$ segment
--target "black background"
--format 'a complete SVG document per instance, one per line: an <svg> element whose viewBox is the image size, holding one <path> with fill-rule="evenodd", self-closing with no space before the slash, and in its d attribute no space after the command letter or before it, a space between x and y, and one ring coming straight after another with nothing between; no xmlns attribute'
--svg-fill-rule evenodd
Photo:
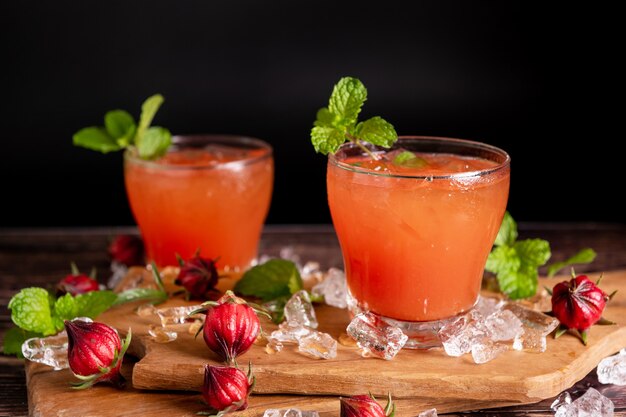
<svg viewBox="0 0 626 417"><path fill-rule="evenodd" d="M317 109L326 105L333 84L344 74L361 78L370 93L362 117L380 115L392 122L400 134L451 136L483 141L506 149L513 156L510 210L516 219L530 221L593 221L624 222L624 209L618 202L624 192L621 153L614 148L623 141L623 75L620 12L598 6L576 8L567 3L532 6L525 2L472 1L352 2L326 1L161 1L40 1L1 1L3 68L0 227L117 225L134 224L124 192L121 154L100 154L71 146L71 135L83 126L101 124L104 112L119 107L138 117L141 102L152 93L161 92L167 100L154 121L176 133L233 133L255 136L270 142L275 149L276 175L274 195L268 223L330 223L325 194L325 157L314 153L308 134Z"/></svg>

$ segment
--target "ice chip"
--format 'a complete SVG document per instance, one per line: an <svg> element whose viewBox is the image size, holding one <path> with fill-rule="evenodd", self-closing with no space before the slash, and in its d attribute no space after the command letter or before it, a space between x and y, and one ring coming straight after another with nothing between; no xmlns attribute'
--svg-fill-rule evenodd
<svg viewBox="0 0 626 417"><path fill-rule="evenodd" d="M264 413L263 417L319 417L319 413L315 411L304 411L294 408L288 409L267 409Z"/></svg>
<svg viewBox="0 0 626 417"><path fill-rule="evenodd" d="M593 388L589 388L585 394L570 404L564 404L556 409L555 417L613 417L614 413L614 405L612 401Z"/></svg>
<svg viewBox="0 0 626 417"><path fill-rule="evenodd" d="M155 342L160 343L168 343L176 340L178 335L176 331L173 331L161 326L155 325L150 325L148 332Z"/></svg>
<svg viewBox="0 0 626 417"><path fill-rule="evenodd" d="M545 352L547 345L546 336L543 331L530 328L525 328L523 332L515 337L513 344L513 349L520 351L539 353Z"/></svg>
<svg viewBox="0 0 626 417"><path fill-rule="evenodd" d="M162 326L177 324L182 324L188 321L192 322L196 319L200 319L203 318L203 315L197 314L193 316L188 315L193 311L203 307L200 305L194 305L192 306L186 306L157 309L156 312L159 317L161 321Z"/></svg>
<svg viewBox="0 0 626 417"><path fill-rule="evenodd" d="M501 300L495 298L479 296L476 304L474 307L475 310L479 312L482 316L487 317L501 310L503 303Z"/></svg>
<svg viewBox="0 0 626 417"><path fill-rule="evenodd" d="M299 339L298 346L298 351L307 356L318 359L331 359L336 357L337 351L337 341L332 338L329 334L315 331L308 335Z"/></svg>
<svg viewBox="0 0 626 417"><path fill-rule="evenodd" d="M136 314L141 317L148 317L152 315L156 314L157 310L155 306L154 305L147 303L149 304L144 304L139 306L136 311Z"/></svg>
<svg viewBox="0 0 626 417"><path fill-rule="evenodd" d="M442 326L438 334L447 355L457 357L470 352L475 344L485 343L489 338L489 332L484 323L484 318L480 312L476 310L472 310L471 312L459 317L455 320Z"/></svg>
<svg viewBox="0 0 626 417"><path fill-rule="evenodd" d="M570 394L566 391L564 391L554 400L550 407L553 411L556 411L561 407L572 403L572 399Z"/></svg>
<svg viewBox="0 0 626 417"><path fill-rule="evenodd" d="M520 319L525 328L529 328L541 332L545 336L552 332L559 325L559 321L555 318L534 310L526 308L514 302L508 302L503 305L503 310L509 310Z"/></svg>
<svg viewBox="0 0 626 417"><path fill-rule="evenodd" d="M347 287L345 275L342 270L335 268L330 268L324 280L312 288L312 293L319 296L323 296L326 304L343 309L347 308Z"/></svg>
<svg viewBox="0 0 626 417"><path fill-rule="evenodd" d="M367 353L387 360L393 359L406 343L409 338L399 328L390 325L375 314L369 312L356 315L348 326L346 331L351 337L357 341L357 345Z"/></svg>
<svg viewBox="0 0 626 417"><path fill-rule="evenodd" d="M489 332L491 340L496 341L504 341L511 340L523 332L523 324L519 318L509 310L505 310L501 311L497 311L488 316L484 321L485 325Z"/></svg>
<svg viewBox="0 0 626 417"><path fill-rule="evenodd" d="M111 275L107 282L107 288L111 289L115 288L122 280L126 276L128 272L128 267L124 264L120 263L116 261L112 261L111 266L110 264Z"/></svg>
<svg viewBox="0 0 626 417"><path fill-rule="evenodd" d="M626 385L626 349L622 349L618 354L602 359L598 365L597 370L598 379L600 383L605 384Z"/></svg>
<svg viewBox="0 0 626 417"><path fill-rule="evenodd" d="M435 407L424 411L419 414L418 417L438 417L438 415Z"/></svg>
<svg viewBox="0 0 626 417"><path fill-rule="evenodd" d="M21 349L24 356L28 360L50 366L57 370L69 368L68 359L68 351L67 353L68 344L67 333L63 331L55 335L39 338L32 338L25 341L22 345Z"/></svg>
<svg viewBox="0 0 626 417"><path fill-rule="evenodd" d="M280 324L278 329L272 332L269 338L270 340L274 340L282 343L293 344L297 344L301 338L306 336L310 334L313 330L298 323L294 321L288 321Z"/></svg>
<svg viewBox="0 0 626 417"><path fill-rule="evenodd" d="M265 348L266 353L270 354L274 354L279 352L282 351L283 347L283 343L275 339L270 339L266 345Z"/></svg>
<svg viewBox="0 0 626 417"><path fill-rule="evenodd" d="M285 318L287 322L295 322L300 324L300 325L312 328L317 328L318 324L313 306L308 293L304 290L300 290L294 294L286 304L284 310Z"/></svg>
<svg viewBox="0 0 626 417"><path fill-rule="evenodd" d="M476 343L472 345L471 352L473 360L476 364L480 364L488 362L494 359L504 352L508 350L508 346L500 343L494 343L491 339L486 339L481 343Z"/></svg>

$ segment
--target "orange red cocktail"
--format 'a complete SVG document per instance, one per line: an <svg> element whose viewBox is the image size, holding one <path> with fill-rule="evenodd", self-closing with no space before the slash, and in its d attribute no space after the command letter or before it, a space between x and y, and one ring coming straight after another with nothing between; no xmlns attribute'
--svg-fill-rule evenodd
<svg viewBox="0 0 626 417"><path fill-rule="evenodd" d="M256 257L261 230L269 208L273 182L273 160L271 147L263 141L243 137L219 135L173 137L174 144L165 156L155 161L141 160L130 151L125 152L125 182L130 205L144 240L148 258L161 266L177 264L176 254L186 259L199 250L202 257L219 258L220 269L246 269Z"/></svg>
<svg viewBox="0 0 626 417"><path fill-rule="evenodd" d="M327 172L328 199L334 226L341 245L350 293L358 307L401 322L426 322L444 319L469 310L477 300L485 263L498 231L505 211L509 191L510 159L504 151L481 143L451 139L420 137L402 137L390 150L374 147L370 149L381 159L374 160L352 144L345 145L334 155L330 155ZM411 162L395 164L394 159L403 151L410 151L417 158Z"/></svg>

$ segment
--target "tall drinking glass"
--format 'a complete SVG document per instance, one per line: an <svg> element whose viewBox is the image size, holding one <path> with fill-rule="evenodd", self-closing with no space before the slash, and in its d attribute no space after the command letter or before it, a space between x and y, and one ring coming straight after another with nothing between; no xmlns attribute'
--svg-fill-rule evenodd
<svg viewBox="0 0 626 417"><path fill-rule="evenodd" d="M262 228L270 203L273 181L273 160L271 147L261 140L244 137L221 135L195 135L173 137L173 145L165 156L155 161L142 160L129 149L125 154L125 182L131 208L144 240L148 258L161 266L177 264L176 255L186 258L193 256L198 250L203 257L219 258L219 268L225 270L246 269L256 257Z"/></svg>
<svg viewBox="0 0 626 417"><path fill-rule="evenodd" d="M465 140L427 137L401 137L391 149L370 147L378 159L374 159L352 143L344 145L336 154L329 156L327 174L328 200L334 226L341 246L347 277L352 312L371 311L403 329L409 337L408 348L438 346L437 330L449 319L472 308L478 297L485 264L505 212L509 191L510 159L506 152L489 145Z"/></svg>

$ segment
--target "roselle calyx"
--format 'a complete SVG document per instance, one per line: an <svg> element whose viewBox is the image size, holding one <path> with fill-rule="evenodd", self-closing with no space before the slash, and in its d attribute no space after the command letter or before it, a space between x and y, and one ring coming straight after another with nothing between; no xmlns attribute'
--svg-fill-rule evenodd
<svg viewBox="0 0 626 417"><path fill-rule="evenodd" d="M229 290L216 302L210 301L203 303L203 308L190 314L206 311L206 317L202 330L204 340L208 347L224 361L229 364L236 365L236 357L248 351L258 336L261 328L259 319L257 314L262 314L271 319L271 315L258 306L247 302L242 298L235 296L233 292Z"/></svg>
<svg viewBox="0 0 626 417"><path fill-rule="evenodd" d="M229 412L234 411L243 410L247 408L247 402L249 395L253 388L255 380L252 372L250 364L247 375L239 368L228 366L213 366L208 364L205 365L204 380L202 391L202 395L207 404L213 409L220 412L216 416L221 416Z"/></svg>
<svg viewBox="0 0 626 417"><path fill-rule="evenodd" d="M554 336L558 337L568 330L572 330L577 331L583 344L587 345L588 334L589 328L596 323L607 324L614 324L602 317L606 304L612 296L607 295L603 290L598 287L600 280L595 283L589 279L587 275L580 275L576 276L572 272L572 278L568 281L563 281L555 285L552 291L552 313L561 323Z"/></svg>
<svg viewBox="0 0 626 417"><path fill-rule="evenodd" d="M68 337L68 358L69 366L75 376L83 382L73 385L77 389L87 388L99 382L108 382L119 388L123 388L125 381L120 372L123 357L130 343L132 337L130 327L127 336L123 343L115 329L103 323L85 321L78 319L64 322Z"/></svg>
<svg viewBox="0 0 626 417"><path fill-rule="evenodd" d="M108 247L108 252L112 260L125 265L129 267L143 265L145 264L145 254L143 242L140 237L133 235L126 235L122 234L115 237Z"/></svg>
<svg viewBox="0 0 626 417"><path fill-rule="evenodd" d="M195 256L185 261L179 258L180 270L174 284L184 287L188 297L194 299L206 299L206 295L209 291L214 290L219 278L215 260L201 257L198 253Z"/></svg>
<svg viewBox="0 0 626 417"><path fill-rule="evenodd" d="M99 284L95 277L96 272L93 268L90 275L82 274L74 263L71 263L71 274L66 275L63 279L61 279L57 285L57 295L59 296L68 293L74 296L77 295L99 290Z"/></svg>
<svg viewBox="0 0 626 417"><path fill-rule="evenodd" d="M358 395L350 397L340 397L340 417L393 417L395 413L395 406L389 392L387 406L383 409L381 405L378 403L373 395Z"/></svg>

